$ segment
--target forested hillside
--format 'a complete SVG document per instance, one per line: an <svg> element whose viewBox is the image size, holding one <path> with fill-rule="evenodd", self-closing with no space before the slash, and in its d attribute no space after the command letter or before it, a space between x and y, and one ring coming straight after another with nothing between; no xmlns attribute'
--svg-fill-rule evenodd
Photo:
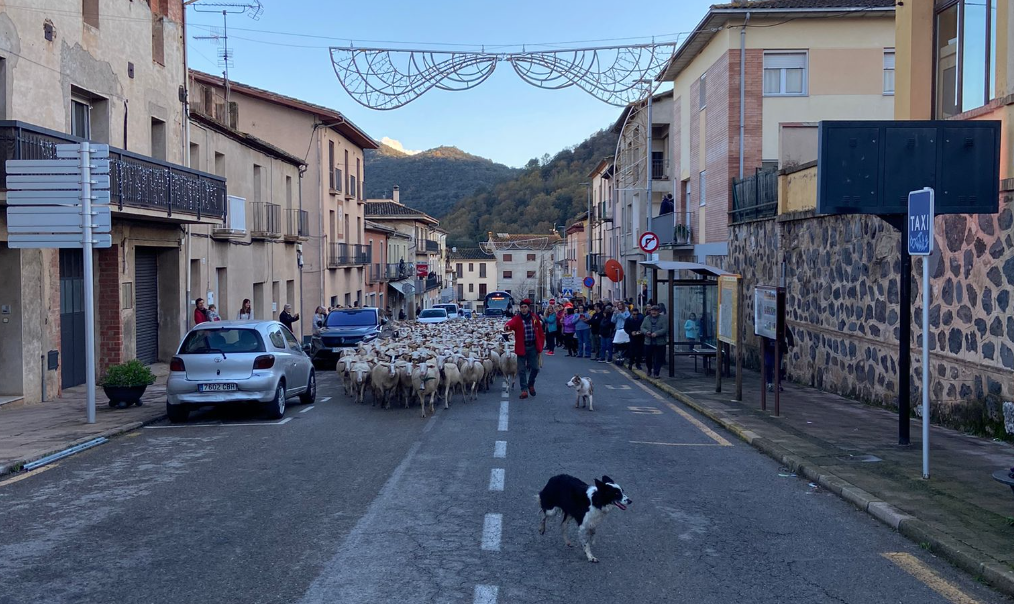
<svg viewBox="0 0 1014 604"><path fill-rule="evenodd" d="M603 129L576 146L559 152L555 157L529 161L522 173L512 179L481 190L461 200L441 221L441 227L449 231L448 244L473 248L477 241L485 241L487 232L536 233L550 233L557 226L564 225L587 209L588 189L581 184L589 181L588 175L602 159L614 156L617 134Z"/></svg>
<svg viewBox="0 0 1014 604"><path fill-rule="evenodd" d="M520 173L521 171L462 151L454 147L440 147L412 155L382 144L379 150L367 150L365 156L365 193L368 198L390 198L395 185L399 186L401 202L439 218L447 214L456 203L484 187L491 187Z"/></svg>

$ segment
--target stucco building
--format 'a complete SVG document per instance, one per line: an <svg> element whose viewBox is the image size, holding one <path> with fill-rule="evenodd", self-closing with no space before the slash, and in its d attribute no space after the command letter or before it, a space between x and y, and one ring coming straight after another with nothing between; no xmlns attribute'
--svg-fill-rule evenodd
<svg viewBox="0 0 1014 604"><path fill-rule="evenodd" d="M484 299L487 294L497 290L497 280L496 259L494 255L489 254L478 248L458 248L449 252L449 262L454 272L455 278L455 291L456 299L463 308L471 309L480 313L484 310Z"/></svg>
<svg viewBox="0 0 1014 604"><path fill-rule="evenodd" d="M311 317L316 306L351 306L364 303L364 285L371 260L364 236L363 149L377 149L379 144L338 111L283 95L232 81L229 86L228 99L222 78L191 70L191 94L211 109L210 113L234 129L251 134L297 157L306 157L307 164L296 189L298 208L307 211L309 236L302 249L303 302L300 313Z"/></svg>
<svg viewBox="0 0 1014 604"><path fill-rule="evenodd" d="M186 269L180 251L186 244L186 225L220 225L226 212L226 179L185 167L188 150L185 102L188 96L184 44L184 7L180 0L141 2L98 0L70 6L63 0L40 0L24 5L5 5L0 15L0 164L9 159L54 159L56 144L86 140L111 145L112 248L96 250L94 261L96 317L96 350L84 350L83 251L71 249L10 249L5 211L0 211L0 273L4 285L0 297L0 399L33 402L54 397L64 388L86 382L85 355L94 353L99 374L110 364L137 357L147 363L169 360L188 324ZM0 192L0 209L6 205L6 192Z"/></svg>
<svg viewBox="0 0 1014 604"><path fill-rule="evenodd" d="M491 251L496 258L497 278L497 290L510 292L516 301L530 297L533 301L552 298L553 294L554 263L557 259L554 253L554 246L563 241L557 232L547 234L528 234L490 233L488 242L483 244L485 249Z"/></svg>

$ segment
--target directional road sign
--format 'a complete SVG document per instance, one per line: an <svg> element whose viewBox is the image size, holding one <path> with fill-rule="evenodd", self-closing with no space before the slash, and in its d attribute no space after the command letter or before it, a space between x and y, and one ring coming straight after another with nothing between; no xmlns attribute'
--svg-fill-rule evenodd
<svg viewBox="0 0 1014 604"><path fill-rule="evenodd" d="M7 245L11 248L72 248L81 249L83 246L81 234L58 234L54 233L46 234L31 233L27 234L20 234L10 233ZM95 234L92 239L94 248L110 248L112 242L110 234Z"/></svg>
<svg viewBox="0 0 1014 604"><path fill-rule="evenodd" d="M79 143L72 143L68 144L62 144L56 145L57 154L57 158L62 159L78 159L81 153L82 148ZM108 144L89 144L89 152L91 159L106 159L109 155L109 148Z"/></svg>
<svg viewBox="0 0 1014 604"><path fill-rule="evenodd" d="M84 219L81 208L77 206L13 206L8 208L8 233L77 233L79 238L83 235ZM92 206L92 225L94 233L109 233L111 229L111 212L109 206Z"/></svg>
<svg viewBox="0 0 1014 604"><path fill-rule="evenodd" d="M650 231L646 231L639 237L639 247L646 253L651 254L658 250L659 246L659 239L657 235Z"/></svg>
<svg viewBox="0 0 1014 604"><path fill-rule="evenodd" d="M12 190L7 193L7 205L27 205L31 206L52 205L81 205L81 192L77 190L65 190L41 191L37 190L23 191ZM110 192L106 190L92 190L90 199L92 204L110 204Z"/></svg>
<svg viewBox="0 0 1014 604"><path fill-rule="evenodd" d="M8 160L7 165L8 174L34 175L72 175L79 176L82 172L80 163L63 159L53 160ZM90 170L92 175L109 174L109 159L90 161Z"/></svg>
<svg viewBox="0 0 1014 604"><path fill-rule="evenodd" d="M931 187L910 192L908 198L908 249L910 255L928 256L932 254L934 238L934 191Z"/></svg>

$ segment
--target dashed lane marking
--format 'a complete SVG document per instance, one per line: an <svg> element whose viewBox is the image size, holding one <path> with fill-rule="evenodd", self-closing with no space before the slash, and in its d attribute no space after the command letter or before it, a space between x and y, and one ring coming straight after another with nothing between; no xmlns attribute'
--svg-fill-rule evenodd
<svg viewBox="0 0 1014 604"><path fill-rule="evenodd" d="M724 446L717 443L673 443L663 442L641 441L628 441L629 443L636 444L641 444L665 446L676 446L697 447Z"/></svg>
<svg viewBox="0 0 1014 604"><path fill-rule="evenodd" d="M628 373L621 371L622 374L643 390L656 399L663 402L676 413L685 419L721 446L726 446L731 447L732 443L717 433L702 422L694 417L690 414L664 398L664 397L652 389L649 388L639 381L634 381Z"/></svg>
<svg viewBox="0 0 1014 604"><path fill-rule="evenodd" d="M881 555L954 604L979 604L976 600L942 577L913 555L901 552L886 552Z"/></svg>
<svg viewBox="0 0 1014 604"><path fill-rule="evenodd" d="M502 468L495 468L491 470L489 485L489 491L504 491L505 474L505 470Z"/></svg>
<svg viewBox="0 0 1014 604"><path fill-rule="evenodd" d="M502 524L502 514L497 514L491 513L485 515L482 538L481 549L487 551L499 551L501 538Z"/></svg>
<svg viewBox="0 0 1014 604"><path fill-rule="evenodd" d="M332 397L328 396L327 396L319 399L320 402L326 402L332 399Z"/></svg>
<svg viewBox="0 0 1014 604"><path fill-rule="evenodd" d="M315 407L312 405L308 407L305 407L307 408L301 410L300 413L305 413L313 409Z"/></svg>
<svg viewBox="0 0 1014 604"><path fill-rule="evenodd" d="M508 429L508 420L509 402L505 400L501 401L498 424L498 431L502 432L506 432Z"/></svg>
<svg viewBox="0 0 1014 604"><path fill-rule="evenodd" d="M655 407L632 406L628 406L628 410L635 414L657 415L661 415L662 411Z"/></svg>
<svg viewBox="0 0 1014 604"><path fill-rule="evenodd" d="M498 596L498 586L485 585L481 584L475 587L473 603L476 604L496 604Z"/></svg>
<svg viewBox="0 0 1014 604"><path fill-rule="evenodd" d="M601 374L608 374L612 372L608 370L590 369L589 371L590 373Z"/></svg>
<svg viewBox="0 0 1014 604"><path fill-rule="evenodd" d="M493 457L502 459L506 457L507 441L496 441L495 443Z"/></svg>
<svg viewBox="0 0 1014 604"><path fill-rule="evenodd" d="M52 469L58 466L58 463L54 463L24 473L4 481L0 482L0 487L6 486L31 477Z"/></svg>
<svg viewBox="0 0 1014 604"><path fill-rule="evenodd" d="M631 387L628 385L620 385L618 386L608 385L609 384L605 385L606 388L612 390L631 390Z"/></svg>

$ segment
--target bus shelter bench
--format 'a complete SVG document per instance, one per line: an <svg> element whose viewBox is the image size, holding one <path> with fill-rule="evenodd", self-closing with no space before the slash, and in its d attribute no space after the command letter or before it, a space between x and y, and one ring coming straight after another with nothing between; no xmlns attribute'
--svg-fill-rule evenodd
<svg viewBox="0 0 1014 604"><path fill-rule="evenodd" d="M700 342L688 341L675 341L672 343L674 356L690 356L694 357L695 367L695 374L697 370L697 362L699 357L702 359L704 368L706 372L710 371L710 359L716 357L717 353L717 349L709 345Z"/></svg>
<svg viewBox="0 0 1014 604"><path fill-rule="evenodd" d="M992 478L997 481L1010 487L1013 493L1014 491L1014 478L1011 478L1010 474L1014 469L1000 469L992 473Z"/></svg>

